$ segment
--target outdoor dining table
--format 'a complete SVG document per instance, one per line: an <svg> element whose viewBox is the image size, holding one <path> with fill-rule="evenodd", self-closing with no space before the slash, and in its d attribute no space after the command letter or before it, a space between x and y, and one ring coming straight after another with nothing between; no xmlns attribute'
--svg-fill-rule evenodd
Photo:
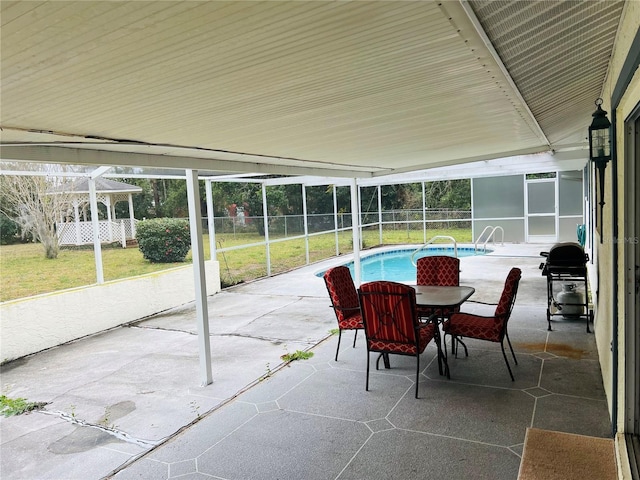
<svg viewBox="0 0 640 480"><path fill-rule="evenodd" d="M452 309L460 306L474 294L475 288L467 286L442 286L420 285L410 285L416 291L416 305L420 307L430 308L436 312L436 328L439 328L439 324L444 320L442 313L445 309ZM443 352L439 341L437 341L439 374L443 375L442 366L443 361L445 365L445 373L449 378L449 370L446 358L446 353Z"/></svg>
<svg viewBox="0 0 640 480"><path fill-rule="evenodd" d="M416 306L430 308L441 311L445 309L458 307L472 296L476 289L468 286L441 286L419 285L410 285L416 291Z"/></svg>

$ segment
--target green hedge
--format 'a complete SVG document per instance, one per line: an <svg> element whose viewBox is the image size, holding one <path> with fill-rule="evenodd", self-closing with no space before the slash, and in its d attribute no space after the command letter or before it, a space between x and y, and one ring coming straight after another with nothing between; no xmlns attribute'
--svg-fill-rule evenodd
<svg viewBox="0 0 640 480"><path fill-rule="evenodd" d="M163 263L184 262L185 258L191 247L191 242L189 224L187 220L182 219L158 218L139 222L136 227L136 235L140 251L143 253L144 258L154 263Z"/></svg>

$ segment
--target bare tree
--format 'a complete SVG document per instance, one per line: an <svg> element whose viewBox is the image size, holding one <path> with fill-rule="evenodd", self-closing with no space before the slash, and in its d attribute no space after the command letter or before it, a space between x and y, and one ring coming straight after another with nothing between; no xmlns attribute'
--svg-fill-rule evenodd
<svg viewBox="0 0 640 480"><path fill-rule="evenodd" d="M43 246L46 259L56 259L59 251L59 243L56 231L56 223L63 220L67 215L70 205L70 196L66 187L69 182L53 175L45 175L40 171L34 171L33 174L17 175L0 175L0 189L2 193L3 200L0 204L0 211L15 221L20 226L23 238L30 235ZM24 165L20 168L24 170Z"/></svg>

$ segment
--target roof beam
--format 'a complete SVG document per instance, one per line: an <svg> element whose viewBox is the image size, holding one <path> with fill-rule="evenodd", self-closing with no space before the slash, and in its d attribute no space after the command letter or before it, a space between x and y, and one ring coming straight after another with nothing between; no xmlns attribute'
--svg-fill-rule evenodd
<svg viewBox="0 0 640 480"><path fill-rule="evenodd" d="M191 156L155 154L123 151L102 150L91 148L78 148L44 145L20 145L2 144L0 152L0 159L7 161L23 161L66 164L84 164L106 166L126 166L191 169L240 173L255 173L281 175L301 175L324 176L351 178L365 178L373 176L370 172L358 170L315 166L308 167L276 164L278 158L273 158L270 164L249 161L229 160Z"/></svg>

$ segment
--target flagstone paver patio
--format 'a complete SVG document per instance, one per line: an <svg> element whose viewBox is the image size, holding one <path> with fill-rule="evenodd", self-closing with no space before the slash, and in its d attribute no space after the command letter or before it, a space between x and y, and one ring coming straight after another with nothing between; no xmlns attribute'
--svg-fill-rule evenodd
<svg viewBox="0 0 640 480"><path fill-rule="evenodd" d="M338 363L333 360L337 338L328 334L336 324L322 280L312 274L338 261L334 259L271 278L231 288L209 298L214 383L205 387L199 385L197 338L193 305L187 305L127 327L119 328L3 365L2 384L4 394L49 402L45 411L0 419L2 479L80 479L112 477L118 479L220 478L225 479L267 479L460 478L515 479L527 426L608 438L611 429L593 335L584 332L584 321L558 320L550 333L546 329L546 282L538 270L540 245L498 248L495 256L462 258L461 283L476 286L475 301L496 302L509 267L523 268L523 278L509 330L520 365L514 367L515 382L511 382L498 345L468 340L469 357L450 358L451 380L438 376L435 347L431 344L423 355L420 399L414 399L415 359L392 355L392 370L373 371L369 392L364 391L366 352L362 332L354 349L349 341L343 342ZM311 348L315 356L281 367L280 354ZM463 309L482 312L493 307L469 302Z"/></svg>

